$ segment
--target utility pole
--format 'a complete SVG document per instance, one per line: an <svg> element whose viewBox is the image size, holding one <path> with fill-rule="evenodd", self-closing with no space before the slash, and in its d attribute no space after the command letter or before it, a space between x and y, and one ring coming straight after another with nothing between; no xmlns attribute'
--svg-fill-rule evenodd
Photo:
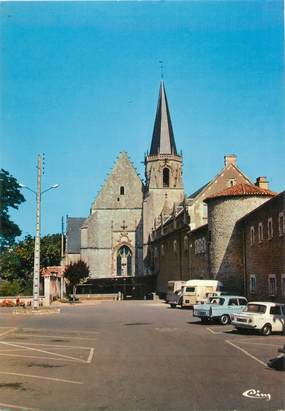
<svg viewBox="0 0 285 411"><path fill-rule="evenodd" d="M40 153L38 156L37 169L38 169L37 178L37 192L36 196L37 200L36 209L36 235L35 239L34 262L34 267L33 288L33 309L39 309L39 293L40 271L40 237L41 203L41 189L42 167L42 157Z"/></svg>

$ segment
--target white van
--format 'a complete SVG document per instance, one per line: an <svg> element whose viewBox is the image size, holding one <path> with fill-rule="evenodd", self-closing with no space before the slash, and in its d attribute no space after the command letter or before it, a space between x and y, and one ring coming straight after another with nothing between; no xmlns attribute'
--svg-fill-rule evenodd
<svg viewBox="0 0 285 411"><path fill-rule="evenodd" d="M166 298L166 302L168 303L168 302L173 300L177 294L177 292L181 290L183 285L187 282L184 281L168 281L168 290Z"/></svg>
<svg viewBox="0 0 285 411"><path fill-rule="evenodd" d="M189 280L185 282L182 286L181 292L176 293L173 298L168 301L171 307L174 308L178 305L182 307L192 307L196 304L202 304L208 301L209 295L217 291L221 291L223 287L222 283L216 280L204 280L198 279L196 280Z"/></svg>

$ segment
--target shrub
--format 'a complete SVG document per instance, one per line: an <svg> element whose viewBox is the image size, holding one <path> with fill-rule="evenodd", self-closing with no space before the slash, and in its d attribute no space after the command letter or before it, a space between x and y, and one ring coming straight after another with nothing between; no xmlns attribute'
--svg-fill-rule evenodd
<svg viewBox="0 0 285 411"><path fill-rule="evenodd" d="M15 281L10 282L6 281L1 282L0 285L0 296L16 296L20 293L21 289L19 282L15 280Z"/></svg>

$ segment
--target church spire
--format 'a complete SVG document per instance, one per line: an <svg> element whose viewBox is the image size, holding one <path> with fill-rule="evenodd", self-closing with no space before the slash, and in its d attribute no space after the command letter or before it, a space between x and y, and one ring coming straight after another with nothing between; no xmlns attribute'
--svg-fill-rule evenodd
<svg viewBox="0 0 285 411"><path fill-rule="evenodd" d="M175 141L172 126L168 105L164 84L162 79L160 86L159 96L154 127L153 131L152 140L150 151L149 155L168 154L172 154L177 155L177 153Z"/></svg>

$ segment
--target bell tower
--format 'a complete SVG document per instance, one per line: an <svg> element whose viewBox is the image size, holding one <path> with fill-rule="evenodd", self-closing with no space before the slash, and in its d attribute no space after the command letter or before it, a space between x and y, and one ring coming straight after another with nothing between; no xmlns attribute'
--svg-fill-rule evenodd
<svg viewBox="0 0 285 411"><path fill-rule="evenodd" d="M182 156L177 153L173 130L169 110L164 83L165 82L161 81L155 120L151 144L150 151L145 157L145 188L143 209L144 243L144 257L146 257L150 234L154 225L154 221L160 214L163 208L166 196L170 207L183 201L184 195L184 191L182 175Z"/></svg>

